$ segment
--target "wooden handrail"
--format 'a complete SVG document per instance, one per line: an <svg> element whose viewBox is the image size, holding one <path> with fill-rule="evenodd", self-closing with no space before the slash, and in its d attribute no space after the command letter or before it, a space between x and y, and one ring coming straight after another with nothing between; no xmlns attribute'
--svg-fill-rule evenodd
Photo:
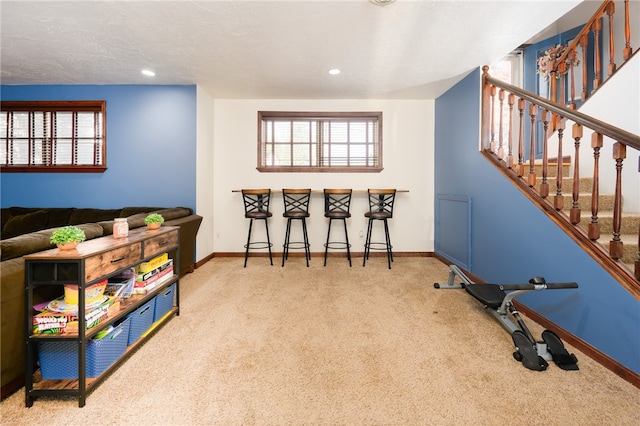
<svg viewBox="0 0 640 426"><path fill-rule="evenodd" d="M490 76L488 73L489 67L483 65L483 78L485 82L514 94L521 98L553 113L582 125L591 129L598 133L620 142L624 143L640 151L640 136L634 134L604 122L575 110L568 108L515 86Z"/></svg>
<svg viewBox="0 0 640 426"><path fill-rule="evenodd" d="M620 68L615 61L615 47L616 41L614 27L614 19L616 11L616 2L612 0L604 0L589 20L577 35L566 47L559 56L550 58L550 64L549 73L551 77L549 94L552 101L560 103L564 105L569 104L572 108L576 109L575 94L575 67L579 57L582 65L582 83L581 98L584 102L590 94L588 90L588 76L587 67L593 66L594 77L592 83L594 91L601 87L602 83L611 76ZM622 50L622 64L631 58L633 50L630 43L631 39L629 0L624 0L624 46ZM605 51L601 52L602 24L606 14L607 18L608 32L608 46L602 46ZM608 54L607 77L603 78L603 66L601 62L605 60L602 56ZM592 65L587 62L588 56L586 51L591 48L594 52L594 61ZM569 100L565 100L565 84L569 84ZM593 33L594 39L593 46L589 44L589 33ZM558 81L561 87L558 100L558 92L557 87ZM570 80L563 77L566 73L570 73ZM578 47L580 47L582 55L578 56Z"/></svg>
<svg viewBox="0 0 640 426"><path fill-rule="evenodd" d="M506 176L515 182L518 187L563 229L630 292L640 299L640 250L635 261L630 260L625 254L621 232L622 216L622 171L627 149L640 150L640 136L629 132L490 76L488 72L489 67L483 66L481 138L483 153L495 163ZM613 159L615 163L615 182L611 238L606 248L598 241L601 237L600 210L600 152L606 137L613 140ZM584 130L592 131L590 148L593 154L593 171L591 191L591 221L583 229L579 226L581 211L579 203L580 159L580 146ZM562 191L563 139L565 135L574 139L574 173L572 178L571 205L567 215L564 211L564 195ZM553 162L556 170L556 190L553 197L549 197L549 186L547 178L548 159L547 128L550 122L555 123L558 141L557 160ZM536 189L537 171L533 160L535 157L536 119L538 115L544 126L542 161L542 183ZM512 105L516 104L515 97L519 98L517 102L520 117L516 129L511 118L506 125L500 116L504 113L503 102L506 95L509 103L509 113L513 112ZM506 147L502 138L506 132L510 138L518 134L518 165L514 168L511 160L511 142ZM526 176L523 155L528 149L530 158L529 172ZM525 141L525 112L530 120L530 134ZM629 263L635 262L635 272L629 272ZM566 127L569 121L573 122L570 133ZM638 229L638 240L640 246L640 229Z"/></svg>

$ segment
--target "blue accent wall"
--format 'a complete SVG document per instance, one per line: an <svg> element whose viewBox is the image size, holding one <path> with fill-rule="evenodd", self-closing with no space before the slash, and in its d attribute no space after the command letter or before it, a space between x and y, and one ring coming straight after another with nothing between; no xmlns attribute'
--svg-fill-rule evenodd
<svg viewBox="0 0 640 426"><path fill-rule="evenodd" d="M620 285L534 205L488 161L479 152L479 138L481 74L478 68L435 101L435 195L468 196L472 199L471 272L487 282L502 283L522 283L534 276L544 276L548 282L576 281L580 285L578 290L552 290L530 293L518 298L522 303L635 372L640 374L640 302Z"/></svg>
<svg viewBox="0 0 640 426"><path fill-rule="evenodd" d="M0 87L1 100L106 100L107 114L107 170L103 173L2 173L1 178L1 206L118 208L127 206L190 207L195 210L196 196L196 86L112 85L69 85L9 86L5 85Z"/></svg>

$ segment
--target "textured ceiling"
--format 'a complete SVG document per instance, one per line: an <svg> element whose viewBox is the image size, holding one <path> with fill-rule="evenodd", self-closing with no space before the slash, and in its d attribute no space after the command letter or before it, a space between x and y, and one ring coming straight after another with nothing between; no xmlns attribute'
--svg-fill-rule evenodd
<svg viewBox="0 0 640 426"><path fill-rule="evenodd" d="M398 0L381 8L366 0L279 0L139 1L2 1L0 5L1 25L1 84L198 84L214 98L362 99L435 98L475 67L495 62L551 24L581 0L476 1ZM143 68L153 69L157 74L153 79L140 75ZM335 66L343 71L337 76L330 76L327 71Z"/></svg>

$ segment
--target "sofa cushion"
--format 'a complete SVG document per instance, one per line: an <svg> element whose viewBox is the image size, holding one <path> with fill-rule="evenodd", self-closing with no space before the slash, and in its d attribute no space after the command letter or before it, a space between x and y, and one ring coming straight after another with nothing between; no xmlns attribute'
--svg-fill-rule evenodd
<svg viewBox="0 0 640 426"><path fill-rule="evenodd" d="M104 209L82 208L76 208L72 213L69 219L69 225L74 225L88 223L93 223L101 221L109 220L115 218L120 217L121 209Z"/></svg>
<svg viewBox="0 0 640 426"><path fill-rule="evenodd" d="M145 226L144 220L149 213L160 213L166 221L189 216L192 214L191 208L177 207L176 208L172 208L147 210L126 216L129 229L133 229ZM113 232L113 228L114 220L109 220L107 221L101 221L97 223L104 228L104 235L111 235ZM134 211L134 208L125 208L121 211Z"/></svg>
<svg viewBox="0 0 640 426"><path fill-rule="evenodd" d="M180 207L176 207L174 208L170 208L160 209L152 211L153 213L157 213L162 215L165 221L176 219L182 217L188 216L192 214L192 210L190 208Z"/></svg>
<svg viewBox="0 0 640 426"><path fill-rule="evenodd" d="M75 209L73 208L50 208L49 213L47 227L48 228L62 227L70 224L70 219L71 215Z"/></svg>
<svg viewBox="0 0 640 426"><path fill-rule="evenodd" d="M49 241L49 237L55 228L47 229L21 235L0 241L1 259L3 261L20 257L25 255L55 247ZM90 223L76 225L85 232L87 240L102 236L103 234L103 228L97 224Z"/></svg>
<svg viewBox="0 0 640 426"><path fill-rule="evenodd" d="M48 209L42 209L12 217L8 220L2 230L2 240L25 234L41 230L47 228L48 218L49 213Z"/></svg>
<svg viewBox="0 0 640 426"><path fill-rule="evenodd" d="M133 229L138 228L144 226L144 219L148 213L140 213L130 216L126 217L129 229ZM114 220L110 220L106 221L102 221L97 223L103 228L104 235L109 235L113 234Z"/></svg>
<svg viewBox="0 0 640 426"><path fill-rule="evenodd" d="M121 216L119 217L128 217L136 214L150 212L163 208L161 207L124 207L121 211Z"/></svg>

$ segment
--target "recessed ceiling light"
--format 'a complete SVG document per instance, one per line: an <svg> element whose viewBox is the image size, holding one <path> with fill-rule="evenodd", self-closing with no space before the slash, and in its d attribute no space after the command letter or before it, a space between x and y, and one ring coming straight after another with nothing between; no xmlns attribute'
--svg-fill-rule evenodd
<svg viewBox="0 0 640 426"><path fill-rule="evenodd" d="M389 4L395 1L396 0L370 0L370 2L376 5L380 6L384 6Z"/></svg>
<svg viewBox="0 0 640 426"><path fill-rule="evenodd" d="M147 69L145 69L141 71L142 73L143 74L147 76L152 77L156 75L155 72L152 71Z"/></svg>
<svg viewBox="0 0 640 426"><path fill-rule="evenodd" d="M337 75L341 73L340 69L334 68L335 69L331 69L327 72L332 75Z"/></svg>

